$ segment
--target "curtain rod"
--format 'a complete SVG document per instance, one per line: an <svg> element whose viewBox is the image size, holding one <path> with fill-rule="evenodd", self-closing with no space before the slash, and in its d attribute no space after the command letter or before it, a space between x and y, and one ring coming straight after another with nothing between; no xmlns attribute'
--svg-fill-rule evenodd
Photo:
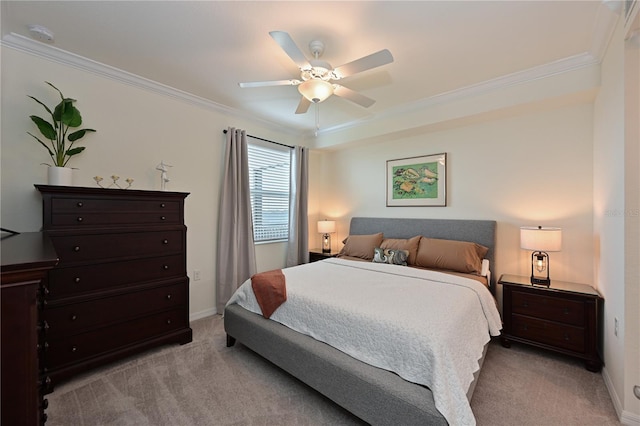
<svg viewBox="0 0 640 426"><path fill-rule="evenodd" d="M247 136L255 139L271 143L282 146L287 147L291 149L294 149L294 146L289 145L278 142L273 141L262 138L247 134ZM225 129L223 131L224 134L227 134L229 130Z"/></svg>

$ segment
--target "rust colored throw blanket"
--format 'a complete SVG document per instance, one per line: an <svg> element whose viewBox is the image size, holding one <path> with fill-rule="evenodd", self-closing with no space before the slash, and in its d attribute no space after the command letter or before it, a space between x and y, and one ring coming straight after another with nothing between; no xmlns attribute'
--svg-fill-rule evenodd
<svg viewBox="0 0 640 426"><path fill-rule="evenodd" d="M285 277L281 270L279 269L254 274L251 278L252 288L264 317L269 318L280 305L286 301L286 286Z"/></svg>

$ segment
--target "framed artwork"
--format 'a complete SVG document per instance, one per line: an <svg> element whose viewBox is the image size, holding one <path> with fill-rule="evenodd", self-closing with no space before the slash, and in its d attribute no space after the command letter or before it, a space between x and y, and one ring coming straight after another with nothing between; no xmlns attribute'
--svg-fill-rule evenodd
<svg viewBox="0 0 640 426"><path fill-rule="evenodd" d="M387 161L387 206L446 206L446 153L408 158Z"/></svg>

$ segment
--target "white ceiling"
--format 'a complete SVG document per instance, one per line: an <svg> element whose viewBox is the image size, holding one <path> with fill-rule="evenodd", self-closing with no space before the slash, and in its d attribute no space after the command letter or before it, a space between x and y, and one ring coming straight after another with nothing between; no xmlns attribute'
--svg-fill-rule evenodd
<svg viewBox="0 0 640 426"><path fill-rule="evenodd" d="M52 46L197 96L222 106L301 133L312 132L315 126L314 106L304 115L294 115L300 96L295 86L241 89L238 82L299 78L298 68L268 34L274 30L287 31L309 58L308 42L320 39L327 46L322 58L335 67L385 48L390 50L395 59L393 63L346 78L340 83L377 101L372 107L364 108L334 96L320 104L320 124L323 129L340 127L443 94L532 69L545 73L545 65L580 60L599 60L611 30L602 27L603 6L600 1L361 1L355 2L139 1L2 1L2 39L29 35L28 24L39 24L51 30L56 36Z"/></svg>

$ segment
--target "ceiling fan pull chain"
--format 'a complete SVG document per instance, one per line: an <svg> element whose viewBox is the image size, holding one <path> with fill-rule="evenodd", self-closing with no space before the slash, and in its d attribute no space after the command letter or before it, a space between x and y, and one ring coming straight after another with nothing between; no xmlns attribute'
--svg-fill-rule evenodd
<svg viewBox="0 0 640 426"><path fill-rule="evenodd" d="M320 126L319 121L319 112L320 104L318 103L315 104L316 109L315 114L315 120L316 124L315 135L317 138Z"/></svg>

